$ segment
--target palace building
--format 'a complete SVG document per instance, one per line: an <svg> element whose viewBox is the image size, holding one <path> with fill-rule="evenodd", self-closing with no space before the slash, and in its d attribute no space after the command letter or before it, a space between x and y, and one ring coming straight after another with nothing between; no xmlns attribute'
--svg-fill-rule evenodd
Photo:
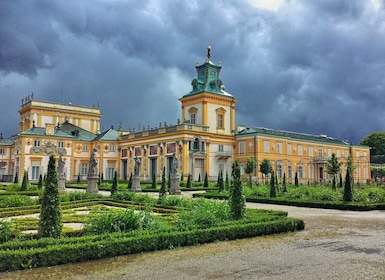
<svg viewBox="0 0 385 280"><path fill-rule="evenodd" d="M352 156L355 168L354 182L365 182L370 179L370 147L358 145L332 138L325 135L314 135L250 126L236 125L235 116L237 99L226 91L220 78L221 64L213 64L209 47L204 64L196 65L197 77L192 80L192 91L180 97L181 107L181 117L176 125L159 124L159 127L128 131L111 129L100 133L100 121L102 116L99 106L85 107L34 100L33 94L22 101L18 134L9 139L0 138L0 181L13 181L17 173L19 181L26 171L31 182L36 181L47 172L48 161L51 154L62 155L66 180L73 181L80 177L85 180L87 176L89 159L92 151L96 150L97 167L105 179L112 179L116 170L119 179L126 179L134 172L134 158L141 158L141 180L150 182L154 173L159 181L164 170L170 172L174 155L178 160L179 173L186 179L189 174L193 180L203 179L206 173L211 181L215 181L220 171L230 174L232 162L238 160L242 167L251 156L256 162L257 167L253 174L255 180L259 180L263 177L259 170L259 164L265 159L269 159L279 179L285 174L289 181L297 172L300 183L329 181L326 167L328 158L334 153L341 162L346 163L347 157ZM346 168L342 167L343 175Z"/></svg>

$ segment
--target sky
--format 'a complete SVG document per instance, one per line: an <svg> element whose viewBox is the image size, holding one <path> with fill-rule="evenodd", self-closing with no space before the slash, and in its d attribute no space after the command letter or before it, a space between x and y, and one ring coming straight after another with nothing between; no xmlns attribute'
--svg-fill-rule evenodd
<svg viewBox="0 0 385 280"><path fill-rule="evenodd" d="M161 123L176 124L181 115L180 97L192 91L191 81L196 77L195 63L204 63L207 45L211 45L211 60L215 63L222 62L221 78L227 91L238 99L236 121L239 125L263 127L312 134L322 134L356 143L372 132L385 130L385 0L324 0L320 1L298 0L98 0L87 1L71 0L62 1L40 0L1 0L0 5L0 131L5 139L17 133L22 99L33 93L37 100L91 107L99 103L103 115L101 124L103 129L118 128L121 121L123 129L136 128L140 125L155 127Z"/></svg>

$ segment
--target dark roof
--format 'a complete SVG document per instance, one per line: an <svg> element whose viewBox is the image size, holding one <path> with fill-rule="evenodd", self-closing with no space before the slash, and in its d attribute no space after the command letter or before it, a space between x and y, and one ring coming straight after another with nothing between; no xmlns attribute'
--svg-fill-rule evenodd
<svg viewBox="0 0 385 280"><path fill-rule="evenodd" d="M351 145L353 144L346 140L341 140L324 135L316 135L301 133L273 129L258 127L246 127L240 131L236 133L236 136L239 136L253 134L261 134L275 136L295 139L300 140L312 141L317 142L321 142L337 144L344 145Z"/></svg>

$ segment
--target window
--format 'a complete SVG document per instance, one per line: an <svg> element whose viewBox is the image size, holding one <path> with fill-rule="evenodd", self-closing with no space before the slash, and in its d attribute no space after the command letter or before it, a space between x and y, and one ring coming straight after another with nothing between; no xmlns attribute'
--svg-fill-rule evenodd
<svg viewBox="0 0 385 280"><path fill-rule="evenodd" d="M269 141L264 141L264 151L265 153L269 153L270 149Z"/></svg>
<svg viewBox="0 0 385 280"><path fill-rule="evenodd" d="M193 150L199 150L199 140L197 137L194 141L193 146Z"/></svg>
<svg viewBox="0 0 385 280"><path fill-rule="evenodd" d="M87 145L83 145L82 150L83 152L87 152L88 150L88 146Z"/></svg>
<svg viewBox="0 0 385 280"><path fill-rule="evenodd" d="M245 154L245 142L239 142L239 154Z"/></svg>
<svg viewBox="0 0 385 280"><path fill-rule="evenodd" d="M318 156L321 157L323 156L323 149L322 148L318 148Z"/></svg>
<svg viewBox="0 0 385 280"><path fill-rule="evenodd" d="M41 146L40 145L40 140L35 140L34 142L34 146L37 147Z"/></svg>
<svg viewBox="0 0 385 280"><path fill-rule="evenodd" d="M278 154L282 154L282 143L278 142L277 143L277 152Z"/></svg>
<svg viewBox="0 0 385 280"><path fill-rule="evenodd" d="M194 113L190 115L190 122L191 124L195 124L196 122L196 114Z"/></svg>
<svg viewBox="0 0 385 280"><path fill-rule="evenodd" d="M314 168L313 164L309 164L309 172L308 170L309 174L309 178L312 179L314 179L314 175L313 177L314 172Z"/></svg>
<svg viewBox="0 0 385 280"><path fill-rule="evenodd" d="M114 178L115 168L115 164L111 163L108 165L107 172L107 176L108 180L113 180Z"/></svg>
<svg viewBox="0 0 385 280"><path fill-rule="evenodd" d="M221 143L219 146L218 144L218 150L219 152L223 152L224 151L224 147Z"/></svg>
<svg viewBox="0 0 385 280"><path fill-rule="evenodd" d="M115 150L115 145L110 145L109 150L111 151L109 152L114 152Z"/></svg>
<svg viewBox="0 0 385 280"><path fill-rule="evenodd" d="M298 145L298 156L302 156L303 154L303 149L302 145Z"/></svg>
<svg viewBox="0 0 385 280"><path fill-rule="evenodd" d="M32 161L31 175L31 179L34 180L38 180L39 178L40 173L39 175L39 173L40 161Z"/></svg>
<svg viewBox="0 0 385 280"><path fill-rule="evenodd" d="M218 128L223 128L223 115L222 114L218 114L218 123L217 124Z"/></svg>
<svg viewBox="0 0 385 280"><path fill-rule="evenodd" d="M1 148L0 150L0 154L3 155L5 154L5 149Z"/></svg>
<svg viewBox="0 0 385 280"><path fill-rule="evenodd" d="M279 163L277 165L277 174L278 178L282 178L283 176L282 169L282 165L283 164Z"/></svg>
<svg viewBox="0 0 385 280"><path fill-rule="evenodd" d="M298 177L299 179L303 179L304 177L303 171L303 167L304 166L300 165L298 167Z"/></svg>
<svg viewBox="0 0 385 280"><path fill-rule="evenodd" d="M288 178L292 178L292 167L290 163L288 166Z"/></svg>
<svg viewBox="0 0 385 280"><path fill-rule="evenodd" d="M287 147L287 153L288 155L292 155L292 144L288 144Z"/></svg>
<svg viewBox="0 0 385 280"><path fill-rule="evenodd" d="M360 151L356 151L356 157L359 158L360 156Z"/></svg>
<svg viewBox="0 0 385 280"><path fill-rule="evenodd" d="M80 175L87 175L88 171L88 163L81 163L80 168Z"/></svg>
<svg viewBox="0 0 385 280"><path fill-rule="evenodd" d="M309 156L313 156L313 147L311 146L308 147L308 152Z"/></svg>
<svg viewBox="0 0 385 280"><path fill-rule="evenodd" d="M332 155L332 149L330 148L328 148L328 157L331 157Z"/></svg>
<svg viewBox="0 0 385 280"><path fill-rule="evenodd" d="M59 141L58 144L58 148L64 148L64 142L63 141Z"/></svg>
<svg viewBox="0 0 385 280"><path fill-rule="evenodd" d="M336 155L338 159L339 158L341 157L341 152L338 148L337 150L337 151Z"/></svg>

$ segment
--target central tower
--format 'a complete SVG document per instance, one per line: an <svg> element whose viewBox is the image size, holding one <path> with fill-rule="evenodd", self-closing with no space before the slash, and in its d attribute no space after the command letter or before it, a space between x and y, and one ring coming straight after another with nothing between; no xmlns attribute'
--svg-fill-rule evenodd
<svg viewBox="0 0 385 280"><path fill-rule="evenodd" d="M197 78L192 80L192 91L180 98L182 109L182 120L186 123L190 123L196 125L208 126L209 132L217 134L228 135L232 135L235 129L235 105L238 100L224 90L225 88L220 78L221 65L220 61L216 66L211 60L211 47L207 46L207 55L204 63L200 65L196 63Z"/></svg>

